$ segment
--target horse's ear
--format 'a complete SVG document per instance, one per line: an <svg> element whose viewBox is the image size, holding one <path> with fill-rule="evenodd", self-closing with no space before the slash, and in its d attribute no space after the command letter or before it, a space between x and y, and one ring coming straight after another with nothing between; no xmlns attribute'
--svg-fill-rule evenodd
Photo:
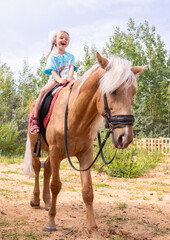
<svg viewBox="0 0 170 240"><path fill-rule="evenodd" d="M97 51L96 53L96 57L99 64L104 70L108 64L108 60L100 55Z"/></svg>
<svg viewBox="0 0 170 240"><path fill-rule="evenodd" d="M146 66L135 66L131 68L131 71L136 75L142 72L146 69L147 66L148 68L148 65L144 65Z"/></svg>

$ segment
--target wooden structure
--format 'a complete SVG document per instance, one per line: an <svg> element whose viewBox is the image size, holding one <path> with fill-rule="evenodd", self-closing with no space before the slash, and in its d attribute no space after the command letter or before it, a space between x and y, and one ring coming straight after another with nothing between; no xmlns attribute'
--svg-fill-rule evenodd
<svg viewBox="0 0 170 240"><path fill-rule="evenodd" d="M149 152L151 152L155 150L155 151L159 151L164 154L169 155L170 155L170 138L166 138L160 137L158 138L144 138L140 139L134 138L133 142L137 147L146 149Z"/></svg>

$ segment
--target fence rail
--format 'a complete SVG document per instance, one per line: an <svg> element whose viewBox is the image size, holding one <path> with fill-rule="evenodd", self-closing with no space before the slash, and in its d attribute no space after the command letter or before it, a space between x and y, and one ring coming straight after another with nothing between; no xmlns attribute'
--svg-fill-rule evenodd
<svg viewBox="0 0 170 240"><path fill-rule="evenodd" d="M165 138L159 137L161 138L144 138L140 139L134 138L133 143L138 147L146 149L149 152L153 152L154 150L159 151L164 154L169 155L170 155L170 138Z"/></svg>

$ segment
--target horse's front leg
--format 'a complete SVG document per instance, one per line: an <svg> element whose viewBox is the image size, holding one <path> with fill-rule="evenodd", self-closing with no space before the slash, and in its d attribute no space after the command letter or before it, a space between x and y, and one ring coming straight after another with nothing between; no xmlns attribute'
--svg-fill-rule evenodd
<svg viewBox="0 0 170 240"><path fill-rule="evenodd" d="M61 189L61 184L62 186L60 179L59 173L60 163L60 159L57 158L58 154L55 145L51 145L53 146L49 146L49 150L50 162L52 176L51 183L51 189L52 195L51 206L49 212L49 220L45 227L44 226L44 231L49 232L56 231L55 217L56 213L56 204L57 196L59 193Z"/></svg>
<svg viewBox="0 0 170 240"><path fill-rule="evenodd" d="M86 206L87 222L87 227L88 231L94 239L103 239L99 233L98 234L97 226L95 221L93 205L93 199L94 199L92 183L91 174L90 170L86 171L84 171L80 172L82 187L82 194L84 202ZM92 161L93 155L93 150L91 147L91 149L84 153L80 153L77 157L80 163L80 169L84 169L88 168Z"/></svg>
<svg viewBox="0 0 170 240"><path fill-rule="evenodd" d="M49 210L51 205L50 194L50 184L51 170L50 161L49 157L48 157L44 164L44 183L43 194L43 198L45 205L45 209L48 211Z"/></svg>

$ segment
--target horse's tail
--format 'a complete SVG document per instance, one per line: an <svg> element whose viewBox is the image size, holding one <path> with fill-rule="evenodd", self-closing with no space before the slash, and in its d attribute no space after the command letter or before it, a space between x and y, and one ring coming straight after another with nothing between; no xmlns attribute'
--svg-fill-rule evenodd
<svg viewBox="0 0 170 240"><path fill-rule="evenodd" d="M32 160L31 145L29 135L30 134L27 134L27 138L26 147L24 159L24 174L30 176L28 177L34 176L33 165L32 167L32 162L33 158Z"/></svg>

